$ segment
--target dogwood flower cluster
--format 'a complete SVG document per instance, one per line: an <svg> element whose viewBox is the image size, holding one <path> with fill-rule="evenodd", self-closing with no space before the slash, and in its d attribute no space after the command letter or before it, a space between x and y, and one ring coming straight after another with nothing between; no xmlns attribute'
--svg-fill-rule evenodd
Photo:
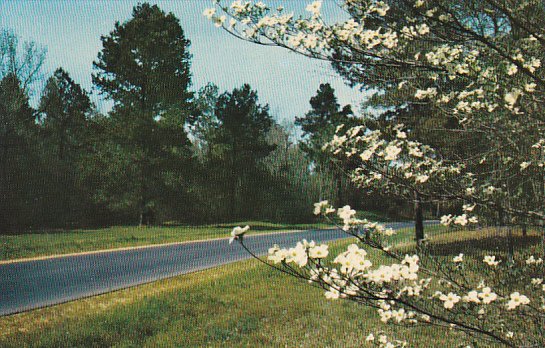
<svg viewBox="0 0 545 348"><path fill-rule="evenodd" d="M401 254L396 251L397 247L385 248L383 244L387 228L377 223L357 219L355 210L348 206L335 209L326 201L315 203L315 213L328 218L335 210L336 217L343 223L339 227L358 240L333 256L327 244L304 240L297 242L295 246L285 248L275 245L268 250L267 259L270 265L322 288L327 299L346 299L373 306L381 322L402 325L433 324L485 336L503 343L516 342L522 337L514 327L507 327L504 318L509 317L515 324L521 315L545 316L545 298L539 291L545 292L544 280L533 275L542 270L543 259L530 255L516 262L532 277L517 280L515 289L512 284L504 288L495 276L496 272L507 272L513 268L507 264L502 268L503 260L496 255L485 255L482 261L487 267L492 267L495 271L481 274L483 278L473 285L464 274L467 262L473 264L480 261L462 253L448 260L454 267L431 261L428 254ZM395 347L405 346L407 341L388 339L380 333L370 333L365 342L383 347L389 342ZM237 227L231 233L239 237L250 227ZM389 262L377 257L376 252L382 253ZM243 238L236 239L244 245ZM343 229L346 224L350 229ZM371 232L365 235L362 231ZM537 294L535 288L540 287Z"/></svg>
<svg viewBox="0 0 545 348"><path fill-rule="evenodd" d="M333 213L336 211L332 207L327 200L323 200L325 201L321 201L314 204L314 215L327 214Z"/></svg>
<svg viewBox="0 0 545 348"><path fill-rule="evenodd" d="M527 305L531 302L527 296L521 294L517 291L510 294L510 297L508 302L506 306L508 310L512 310L522 305Z"/></svg>
<svg viewBox="0 0 545 348"><path fill-rule="evenodd" d="M351 15L346 19L332 24L322 16L323 2L309 0L302 15L296 16L282 7L274 8L261 2L236 0L232 2L217 2L217 7L204 10L203 15L214 23L244 40L282 47L304 55L352 66L357 71L373 71L369 67L377 67L378 74L387 66L398 73L391 88L403 90L409 103L428 104L432 113L457 120L460 132L480 134L493 148L483 147L482 154L457 162L441 160L437 153L416 140L399 137L387 139L371 130L364 137L375 138L375 142L340 150L337 154L361 158L365 168L353 173L355 180L366 185L382 186L388 191L406 191L406 184L433 187L428 194L443 183L461 183L457 189L444 190L430 200L461 200L465 204L478 204L479 209L473 215L466 212L442 219L445 224L464 226L477 223L477 215L495 214L500 209L520 220L544 219L543 204L534 199L520 199L522 183L512 180L510 175L491 174L491 168L499 168L495 163L502 162L502 172L522 172L527 178L525 182L542 178L545 172L545 156L540 147L544 142L545 124L542 118L544 82L542 75L543 38L531 33L520 38L514 46L510 41L502 42L507 35L498 35L497 39L479 33L464 25L465 19L456 18L456 10L449 11L451 4L416 0L403 2L407 21L390 20L394 4L376 0L345 0L341 5ZM448 40L443 32L450 27L456 35L465 35L464 39ZM331 144L338 148L349 139L338 134ZM395 168L403 182L385 174L385 169ZM370 165L375 159L390 166L375 166L384 170L369 170ZM483 192L486 186L496 187L494 194L486 197ZM436 180L441 175L451 179ZM485 10L492 13L498 9Z"/></svg>
<svg viewBox="0 0 545 348"><path fill-rule="evenodd" d="M400 37L409 41L429 34L429 28L425 25L403 27L399 32L389 29L367 27L364 21L356 21L352 19L328 25L324 21L321 14L322 1L315 1L310 3L304 8L309 16L296 18L293 14L285 14L282 7L274 10L260 2L244 1L237 0L222 8L224 12L229 14L235 22L227 26L223 17L217 14L214 8L204 10L203 15L220 27L222 26L243 39L260 42L269 41L293 50L310 55L331 55L337 42L348 43L362 50L394 50L399 44ZM390 8L385 1L372 1L362 14L365 18L382 17L386 16Z"/></svg>
<svg viewBox="0 0 545 348"><path fill-rule="evenodd" d="M361 125L349 128L345 130L343 126L339 126L335 135L332 140L324 145L323 149L343 158L358 160L360 164L352 173L352 180L363 188L383 191L388 190L399 194L399 188L406 191L409 196L413 192L406 189L412 187L416 190L435 196L439 187L446 193L445 190L452 189L452 178L462 176L462 180L456 182L456 192L465 196L468 189L473 190L472 173L461 174L464 169L464 164L448 163L442 160L432 148L413 140L409 140L403 124L398 124L389 133L379 130L372 130ZM472 214L477 204L465 204L463 208L464 213L456 216L450 214L442 217L440 222L444 225L454 225L465 226L478 223L478 217Z"/></svg>
<svg viewBox="0 0 545 348"><path fill-rule="evenodd" d="M373 23L388 16L391 7L383 1L346 1L344 7L356 13L358 17L327 25L321 14L322 1L310 2L305 9L308 16L296 17L292 14L286 14L283 7L274 10L261 2L243 1L237 0L222 8L223 12L231 16L233 21L227 27L225 15L218 15L214 8L206 9L203 14L218 26L222 26L243 39L263 43L267 42L293 50L303 54L324 58L331 58L339 44L346 46L352 52L357 52L367 58L389 62L403 62L409 66L417 67L424 64L436 72L428 76L432 83L438 81L442 75L450 81L470 77L467 83L456 82L462 87L457 91L440 92L436 86L423 89L413 85L415 99L435 98L437 102L450 105L454 115L460 115L459 122L468 122L473 112L485 110L490 112L499 107L504 107L514 113L521 112L516 106L517 100L524 95L535 91L535 82L525 78L520 87L511 84L509 89L502 90L500 82L502 74L512 79L524 72L534 74L541 66L541 60L535 56L527 56L520 50L516 50L507 57L499 56L502 60L494 67L490 67L487 60L480 59L484 51L488 55L491 48L479 42L474 43L478 47L468 51L462 44L431 46L428 51L417 51L410 60L398 58L413 46L412 42L419 39L427 40L438 21L444 26L455 22L450 13L439 14L438 8L425 9L426 6L415 6L415 16L420 16L421 24L378 26ZM525 39L530 45L533 41L530 37ZM486 88L475 86L475 81Z"/></svg>
<svg viewBox="0 0 545 348"><path fill-rule="evenodd" d="M502 260L496 260L496 257L494 256L490 256L488 255L484 257L483 262L489 265L494 267L498 265L501 261Z"/></svg>
<svg viewBox="0 0 545 348"><path fill-rule="evenodd" d="M297 246L287 249L280 249L277 244L268 250L268 259L276 264L283 262L289 263L293 263L300 267L303 267L307 265L309 258L316 260L327 257L329 253L328 246L324 244L318 245L313 241L310 242L303 240L295 245Z"/></svg>
<svg viewBox="0 0 545 348"><path fill-rule="evenodd" d="M389 171L395 170L401 173L404 180L414 185L423 184L433 177L441 177L446 175L461 172L462 166L458 165L448 165L439 159L431 148L416 141L408 140L406 131L401 130L405 127L401 124L394 127L395 138L388 141L383 131L370 129L361 125L344 130L344 127L339 127L334 138L323 146L323 150L329 150L335 155L342 155L348 158L355 157L361 161L361 166L355 171L353 180L368 185L375 181L379 181L386 177Z"/></svg>
<svg viewBox="0 0 545 348"><path fill-rule="evenodd" d="M408 346L408 342L404 340L393 339L387 335L383 333L377 333L376 336L372 333L365 338L365 343L381 348L402 348Z"/></svg>
<svg viewBox="0 0 545 348"><path fill-rule="evenodd" d="M360 186L411 199L456 203L462 211L441 217L441 224L464 227L486 221L531 224L545 219L542 186L545 173L545 117L545 82L542 64L545 39L530 9L538 3L525 0L507 8L495 1L486 1L474 7L451 1L409 0L405 1L345 0L342 5L348 15L336 24L322 17L322 1L309 1L302 16L297 17L283 8L273 8L261 2L239 0L204 11L204 15L216 25L245 40L284 48L306 56L331 61L339 70L356 77L350 82L379 85L386 91L395 91L397 107L415 106L426 111L417 117L433 122L448 145L452 134L467 152L449 153L445 146L427 146L415 127L396 124L379 129L362 125L346 129L342 125L323 149L355 166L350 176ZM303 241L290 248L272 247L267 258L272 265L323 288L328 299L344 298L375 307L382 322L408 325L429 324L484 337L507 346L544 346L542 328L545 307L542 257L504 259L503 255L459 255L442 262L424 253L406 256L397 252L396 246L387 244L390 232L383 226L359 218L349 205L335 210L326 200L315 205L314 214L328 216L335 214L341 229L360 241L335 256L325 244ZM368 342L382 346L395 346L394 341L375 333L368 336ZM472 278L465 274L470 265L479 271ZM377 261L373 251L378 251L384 258ZM465 146L468 140L476 143L473 147Z"/></svg>
<svg viewBox="0 0 545 348"><path fill-rule="evenodd" d="M371 129L363 125L346 128L342 125L338 127L336 133L331 140L323 146L323 150L344 160L360 164L352 170L351 177L352 181L365 189L391 193L411 199L415 191L435 200L455 200L463 202L462 211L459 215L448 214L441 217L441 224L446 225L468 226L479 223L478 214L487 215L496 214L498 201L508 199L511 207L525 202L509 196L504 188L492 185L488 172L484 175L476 175L466 163L446 160L434 149L415 140L410 139L410 131L401 123L390 128ZM514 214L537 217L542 216L542 212L524 211L520 208ZM518 167L515 172L520 172ZM499 183L505 187L505 183Z"/></svg>
<svg viewBox="0 0 545 348"><path fill-rule="evenodd" d="M231 236L229 240L229 244L232 244L233 241L239 239L237 240L241 240L246 232L251 228L247 225L244 227L237 226L232 230L231 235Z"/></svg>

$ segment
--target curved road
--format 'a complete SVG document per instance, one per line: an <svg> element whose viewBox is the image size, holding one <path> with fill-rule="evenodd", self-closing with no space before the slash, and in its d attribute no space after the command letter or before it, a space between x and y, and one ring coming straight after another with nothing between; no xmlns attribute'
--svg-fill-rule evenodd
<svg viewBox="0 0 545 348"><path fill-rule="evenodd" d="M226 239L147 247L142 248L58 257L48 259L18 262L0 265L0 316L12 314L82 298L178 275L192 272L249 258L246 251L237 243L229 245ZM303 238L323 242L345 238L346 234L338 230L311 230L298 232L261 235L253 235L245 237L245 244L258 255L263 255L275 243L283 247L291 246ZM386 224L394 229L412 226L410 222Z"/></svg>

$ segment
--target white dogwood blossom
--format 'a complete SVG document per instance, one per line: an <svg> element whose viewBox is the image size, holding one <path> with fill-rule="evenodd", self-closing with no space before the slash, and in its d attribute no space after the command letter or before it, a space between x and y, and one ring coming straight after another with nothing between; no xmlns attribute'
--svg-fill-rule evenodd
<svg viewBox="0 0 545 348"><path fill-rule="evenodd" d="M238 226L234 228L233 229L231 233L231 237L229 240L229 244L231 244L234 240L239 239L241 239L244 235L250 228L247 224L245 227L242 227Z"/></svg>
<svg viewBox="0 0 545 348"><path fill-rule="evenodd" d="M497 295L497 294L492 291L490 287L483 287L481 291L478 296L482 301L485 304L489 304L496 300L498 296Z"/></svg>
<svg viewBox="0 0 545 348"><path fill-rule="evenodd" d="M528 297L519 293L520 292L513 292L510 296L510 298L506 306L508 310L512 310L522 305L526 305L530 303L530 301Z"/></svg>
<svg viewBox="0 0 545 348"><path fill-rule="evenodd" d="M444 308L448 309L452 309L456 303L458 303L460 301L461 297L454 293L451 292L446 295L442 294L439 297L439 299L444 302Z"/></svg>
<svg viewBox="0 0 545 348"><path fill-rule="evenodd" d="M467 295L466 295L462 298L464 302L468 302L477 303L477 304L481 302L480 300L478 291L474 290L470 291L469 291Z"/></svg>
<svg viewBox="0 0 545 348"><path fill-rule="evenodd" d="M306 11L310 12L315 17L319 16L322 4L322 1L315 1L306 6Z"/></svg>
<svg viewBox="0 0 545 348"><path fill-rule="evenodd" d="M493 256L488 255L486 256L484 256L483 262L489 265L494 267L498 265L501 261L502 260L496 260L496 257L492 255Z"/></svg>
<svg viewBox="0 0 545 348"><path fill-rule="evenodd" d="M462 263L463 261L464 254L462 253L459 254L459 255L453 258L453 262L456 263Z"/></svg>
<svg viewBox="0 0 545 348"><path fill-rule="evenodd" d="M329 252L328 249L328 245L322 244L322 245L311 247L309 250L309 257L316 259L324 258L328 256Z"/></svg>
<svg viewBox="0 0 545 348"><path fill-rule="evenodd" d="M428 205L446 206L440 222L450 230L461 229L465 232L491 224L535 226L545 219L542 186L545 169L545 123L542 112L545 106L545 81L542 62L545 43L539 23L541 3L524 0L508 6L490 0L475 6L459 2L419 0L401 1L345 0L338 3L347 13L336 21L326 18L320 1L306 2L300 15L253 1L235 1L228 5L217 5L231 20L211 9L202 13L214 24L245 40L265 45L274 45L308 57L329 61L357 87L377 88L377 98L386 108L376 119L372 116L354 117L354 125L337 126L335 133L323 147L325 153L343 163L350 163L350 179L363 191L373 191ZM408 246L391 237L392 229L356 217L356 212L348 206L334 210L327 201L315 204L314 214L324 216L336 212L343 230L359 242L336 254L324 244L300 243L291 248L272 247L267 258L272 265L319 285L328 299L349 299L376 307L381 321L401 325L425 324L457 330L508 346L543 346L544 340L531 323L541 321L545 308L545 285L541 284L543 259L536 256L516 257L510 252L503 262L493 255L474 255L469 251L454 257L430 256L423 245L416 255L405 256L398 251ZM402 342L377 332L368 336L369 342L381 347L401 346ZM399 121L409 114L414 114L414 122L404 125ZM393 95L395 99L391 109L385 100Z"/></svg>
<svg viewBox="0 0 545 348"><path fill-rule="evenodd" d="M335 212L335 209L333 209L327 200L325 200L314 204L314 215L327 214L325 215Z"/></svg>

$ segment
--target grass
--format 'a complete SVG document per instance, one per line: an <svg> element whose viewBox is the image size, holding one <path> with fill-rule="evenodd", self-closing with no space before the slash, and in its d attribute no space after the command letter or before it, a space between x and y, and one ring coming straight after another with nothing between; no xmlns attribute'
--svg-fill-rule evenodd
<svg viewBox="0 0 545 348"><path fill-rule="evenodd" d="M405 221L405 220L409 221L410 219L403 218L398 216L398 217L393 218L380 212L370 211L357 211L356 216L357 218L362 219L366 219L370 221L381 221L385 222L396 221Z"/></svg>
<svg viewBox="0 0 545 348"><path fill-rule="evenodd" d="M60 346L81 347L98 346L139 347L254 346L361 347L368 333L384 329L373 310L345 301L327 301L320 290L268 268L253 259L111 293L16 315L0 318L0 347L56 347ZM433 227L433 241L447 254L457 254L462 247L465 254L498 248L492 241L493 233L489 231L474 232L466 231L447 233L439 227ZM420 328L410 330L397 327L396 336L411 340L416 347L455 347L456 333L443 330ZM413 231L406 229L398 234L398 241L411 241ZM331 244L333 254L353 241L343 240Z"/></svg>
<svg viewBox="0 0 545 348"><path fill-rule="evenodd" d="M10 260L14 259L90 251L165 243L190 241L227 237L234 226L243 226L247 224L251 226L250 234L262 233L291 230L302 230L316 228L324 228L329 226L324 224L284 224L256 221L240 221L242 222L197 226L162 226L150 227L122 226L98 229L63 230L14 235L0 235L0 260Z"/></svg>

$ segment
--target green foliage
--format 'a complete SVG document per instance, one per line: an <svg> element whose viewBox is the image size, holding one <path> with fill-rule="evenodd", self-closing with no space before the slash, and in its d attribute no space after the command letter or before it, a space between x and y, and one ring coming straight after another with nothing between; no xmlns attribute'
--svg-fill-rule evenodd
<svg viewBox="0 0 545 348"><path fill-rule="evenodd" d="M338 207L346 204L359 208L361 198L359 193L345 173L350 167L350 163L343 163L333 158L327 153L322 150L323 145L332 139L338 127L343 125L347 127L355 125L359 122L354 116L350 105L339 106L334 90L328 82L320 85L315 96L311 97L309 101L311 108L304 116L296 118L295 124L301 127L303 134L303 140L300 144L301 148L311 161L316 175L333 181L334 188L332 192L325 185L319 189L323 193L322 198L329 199Z"/></svg>
<svg viewBox="0 0 545 348"><path fill-rule="evenodd" d="M9 141L18 142L22 139L30 135L36 128L34 123L35 117L34 112L30 106L28 96L22 87L20 79L15 74L7 74L0 82L0 129L1 139L7 142Z"/></svg>
<svg viewBox="0 0 545 348"><path fill-rule="evenodd" d="M58 147L58 155L59 159L63 159L67 151L75 148L79 148L83 145L88 116L91 110L91 103L87 94L80 86L72 80L68 73L59 67L55 72L53 76L48 79L41 98L38 111L42 113L42 127L46 135L51 138L53 143Z"/></svg>
<svg viewBox="0 0 545 348"><path fill-rule="evenodd" d="M252 90L250 86L246 84L240 88L236 88L231 92L226 92L217 97L216 105L214 107L214 120L211 124L212 128L207 135L208 154L205 166L211 173L210 179L212 187L223 206L226 216L230 218L246 218L252 216L255 212L263 209L263 186L265 173L259 162L274 150L275 146L267 141L267 135L274 122L269 112L267 105L263 106L258 103L257 92Z"/></svg>
<svg viewBox="0 0 545 348"><path fill-rule="evenodd" d="M31 135L37 131L33 123L34 114L28 102L28 97L21 87L20 79L11 74L4 77L0 82L0 190L2 197L0 201L0 230L10 228L22 222L23 215L30 212L25 204L32 192L31 182L33 177L32 166L36 166L36 159L33 152L33 145L31 141Z"/></svg>
<svg viewBox="0 0 545 348"><path fill-rule="evenodd" d="M277 125L270 130L268 137L268 141L277 147L265 158L261 162L269 179L265 184L268 189L263 192L264 199L267 204L267 211L271 215L267 217L275 221L304 221L314 218L311 210L312 204L319 200L321 195L334 195L334 185L330 177L310 171L311 162L307 156L302 150L300 144L292 140L288 128Z"/></svg>
<svg viewBox="0 0 545 348"><path fill-rule="evenodd" d="M239 173L244 170L255 166L259 160L268 155L275 148L266 142L266 135L273 124L268 105L263 106L258 103L257 92L252 90L247 83L240 88L236 88L231 92L226 92L219 96L216 106L215 114L220 124L218 128L218 134L215 138L215 144L219 157L223 158L232 165L235 173Z"/></svg>
<svg viewBox="0 0 545 348"><path fill-rule="evenodd" d="M157 116L170 108L183 106L192 95L188 90L190 83L190 60L191 56L187 50L190 43L186 38L177 18L172 13L166 14L157 6L144 3L134 7L131 19L121 24L116 21L114 29L109 35L101 37L103 48L93 65L97 72L93 76L93 82L98 89L117 104L153 113Z"/></svg>
<svg viewBox="0 0 545 348"><path fill-rule="evenodd" d="M93 82L98 89L115 103L106 127L108 134L107 138L97 146L95 156L99 159L98 164L106 170L98 173L99 177L92 180L102 184L94 197L114 209L128 209L142 224L154 223L162 197L175 197L182 192L172 192L172 178L186 177L189 157L189 141L184 130L184 126L188 113L191 94L188 90L190 83L190 55L187 50L190 43L186 38L177 18L170 13L166 14L156 6L145 3L134 7L132 19L122 24L116 23L113 31L107 36L102 37L103 48L93 66L98 71L93 76Z"/></svg>
<svg viewBox="0 0 545 348"><path fill-rule="evenodd" d="M8 233L33 229L93 227L121 224L159 224L167 220L185 224L252 219L292 223L313 222L312 203L324 198L345 197L349 202L347 180L341 177L339 167L319 155L321 144L332 136L337 125L353 121L350 106L340 107L330 85L324 84L310 102L312 108L306 116L297 120L306 136L303 144L293 138L293 125L278 126L266 105L259 104L257 92L247 84L226 93L211 83L192 96L189 43L177 18L171 13L165 13L158 6L144 3L134 7L131 18L124 22L116 22L111 32L101 37L102 47L94 63L93 84L104 97L113 101L113 109L105 115L96 110L87 93L63 68L59 68L47 79L36 110L29 105L31 88L40 77L45 51L32 41L21 45L14 32L2 29L0 41L0 189L6 199L0 201L0 233Z"/></svg>
<svg viewBox="0 0 545 348"><path fill-rule="evenodd" d="M194 138L195 151L199 159L203 161L205 156L211 156L211 143L216 135L219 125L219 121L215 113L216 104L217 104L219 96L219 90L217 86L211 83L210 83L199 90L193 104L193 109L188 119L189 124L191 129L191 133Z"/></svg>
<svg viewBox="0 0 545 348"><path fill-rule="evenodd" d="M295 342L304 347L329 346L360 347L369 333L384 329L388 335L392 332L411 339L416 346L456 347L461 335L453 330L439 330L422 326L406 328L400 326L395 329L387 328L378 320L376 311L347 301L335 302L326 299L321 290L309 286L302 281L291 279L252 260L232 264L136 287L0 319L0 328L4 334L0 338L0 345L8 347L33 346L85 346L92 345L158 347L191 346L291 346ZM460 252L464 252L478 271L483 268L482 253L497 248L497 243L471 231L460 234L448 232L438 227L430 232L433 239L437 238L437 255L445 264ZM411 252L412 230L399 231L394 239L407 243L404 251ZM344 250L354 240L343 240L331 244L331 253L336 254ZM381 255L371 250L369 258L378 261ZM467 276L474 276L473 267ZM302 330L311 333L302 335ZM523 246L530 252L531 247ZM330 320L333 315L338 320Z"/></svg>
<svg viewBox="0 0 545 348"><path fill-rule="evenodd" d="M297 117L295 123L302 129L305 140L302 144L303 149L318 166L325 167L329 167L331 159L321 150L322 146L334 136L336 128L341 125L353 123L351 117L353 113L350 105L346 105L341 109L337 101L334 90L329 83L324 84L320 84L315 96L311 97L310 101L311 109L304 117Z"/></svg>
<svg viewBox="0 0 545 348"><path fill-rule="evenodd" d="M331 180L325 176L310 171L311 163L302 150L299 144L292 139L292 130L289 125L281 126L276 124L268 112L267 107L258 104L257 93L247 85L233 91L219 94L217 86L209 84L198 92L190 119L190 126L194 151L199 161L191 188L191 193L196 203L194 215L205 221L232 220L238 218L256 218L274 221L293 222L309 221L313 219L311 206L320 196L320 190L330 190Z"/></svg>

